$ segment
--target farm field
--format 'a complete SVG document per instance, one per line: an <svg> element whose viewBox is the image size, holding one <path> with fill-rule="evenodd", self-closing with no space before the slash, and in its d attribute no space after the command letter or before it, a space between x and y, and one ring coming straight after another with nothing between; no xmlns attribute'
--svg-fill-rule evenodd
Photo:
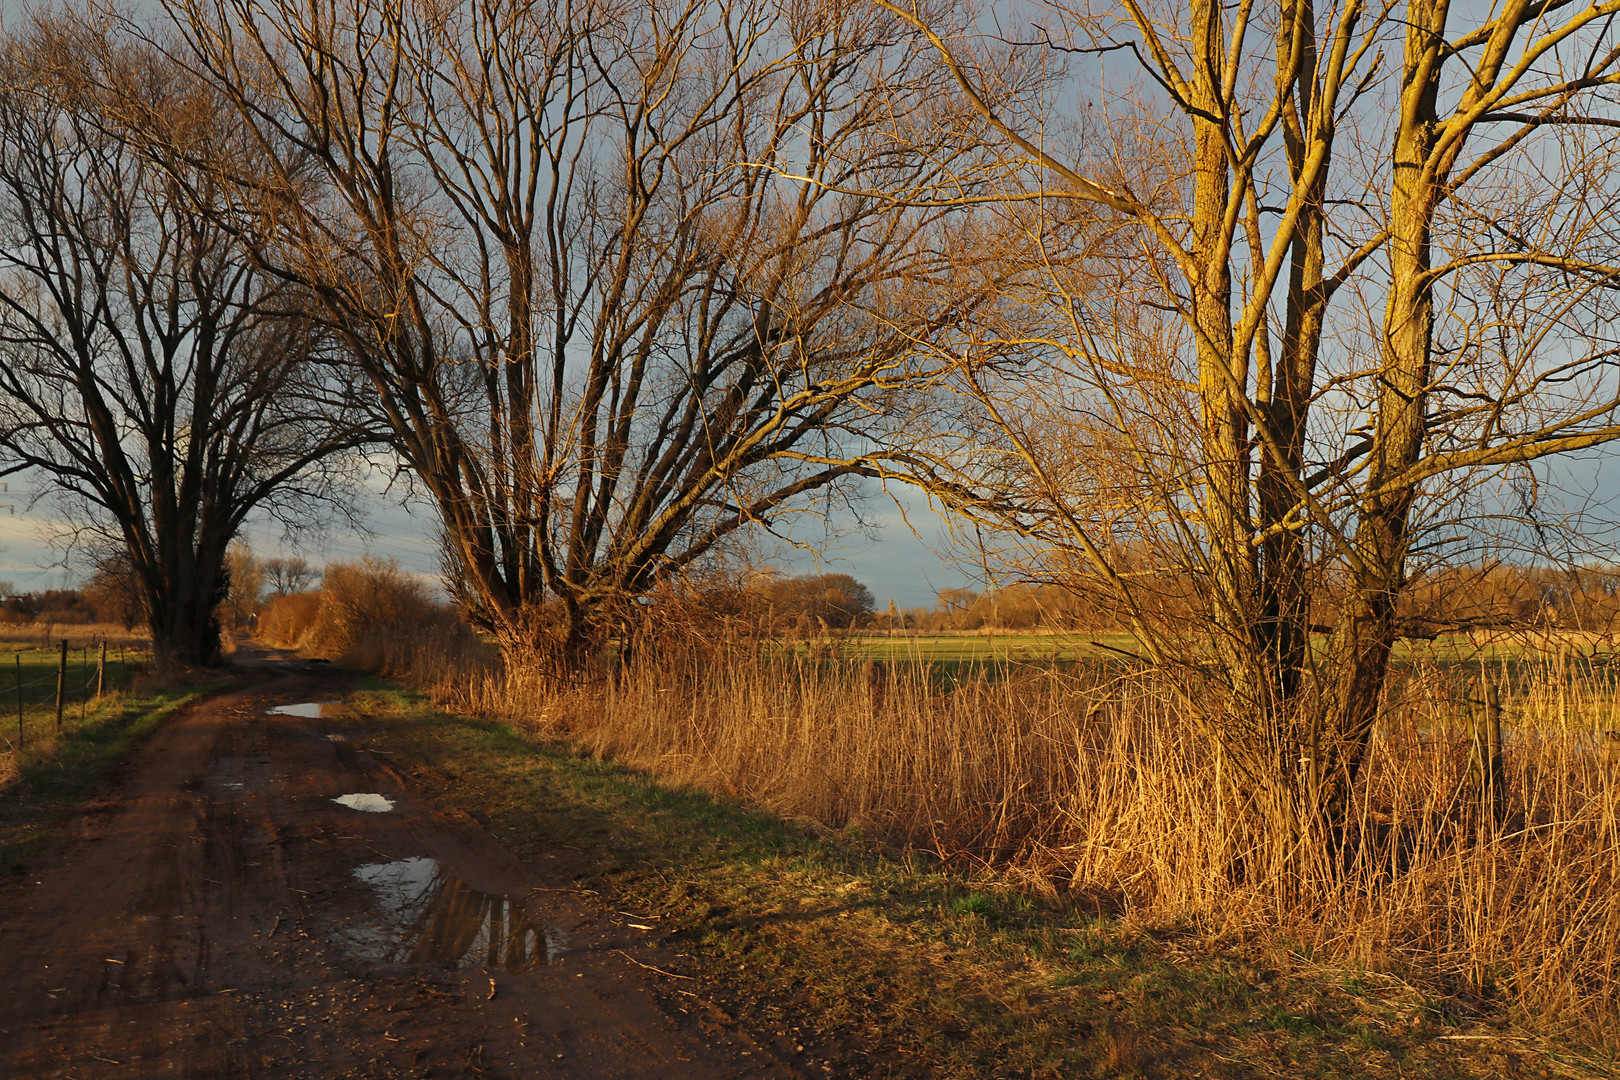
<svg viewBox="0 0 1620 1080"><path fill-rule="evenodd" d="M1034 663L1099 659L1111 656L1110 649L1129 650L1136 641L1130 634L1032 633L1009 633L947 632L897 635L875 634L853 634L841 641L840 651L846 655L903 662L989 662Z"/></svg>
<svg viewBox="0 0 1620 1080"><path fill-rule="evenodd" d="M47 743L56 735L56 693L61 653L58 645L42 649L36 640L12 640L0 631L0 750L15 757L20 745L25 755L28 747ZM105 671L100 670L100 642L83 635L76 641L70 637L64 676L63 729L86 722L98 708L98 688L104 697L128 690L136 676L148 666L149 654L133 640L109 642Z"/></svg>
<svg viewBox="0 0 1620 1080"><path fill-rule="evenodd" d="M99 622L79 623L36 622L0 622L0 651L32 648L55 649L61 640L67 640L71 650L100 645L105 640L113 651L122 648L132 651L146 651L150 644L150 634L143 626L129 629L117 624Z"/></svg>
<svg viewBox="0 0 1620 1080"><path fill-rule="evenodd" d="M819 645L834 658L942 665L948 668L976 664L1007 664L1026 667L1055 663L1066 665L1120 660L1136 650L1136 639L1128 633L1096 632L987 633L975 631L900 634L854 633L810 643L784 640L780 646L813 655ZM1590 635L1574 633L1564 636L1515 637L1504 635L1493 640L1472 639L1463 634L1441 636L1431 640L1404 638L1397 642L1391 660L1398 671L1425 666L1440 670L1493 670L1499 681L1516 683L1551 674L1560 665L1581 679L1596 679L1607 688L1608 671L1620 661L1620 646L1605 643Z"/></svg>

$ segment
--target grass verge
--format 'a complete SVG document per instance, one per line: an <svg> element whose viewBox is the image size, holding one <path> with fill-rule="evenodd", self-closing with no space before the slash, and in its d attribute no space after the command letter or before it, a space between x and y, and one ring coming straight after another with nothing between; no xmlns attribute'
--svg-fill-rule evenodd
<svg viewBox="0 0 1620 1080"><path fill-rule="evenodd" d="M1431 997L1387 975L1320 965L1286 941L1224 936L1206 929L1148 930L1129 917L1075 903L1048 908L993 878L943 872L913 853L888 851L853 831L834 832L789 822L701 792L672 790L641 773L539 740L506 724L445 715L419 695L375 684L349 699L354 716L428 794L483 821L506 845L538 868L547 852L579 851L577 885L609 906L657 922L669 964L746 1023L802 1045L808 1072L857 1077L1186 1077L1603 1076L1615 1074L1614 1047L1584 1046L1511 1025L1507 1016L1476 1000Z"/></svg>
<svg viewBox="0 0 1620 1080"><path fill-rule="evenodd" d="M82 718L70 716L61 731L45 742L26 745L0 788L0 872L8 877L25 869L47 845L51 827L91 792L110 768L180 708L228 684L224 680L152 694L114 696L86 709Z"/></svg>

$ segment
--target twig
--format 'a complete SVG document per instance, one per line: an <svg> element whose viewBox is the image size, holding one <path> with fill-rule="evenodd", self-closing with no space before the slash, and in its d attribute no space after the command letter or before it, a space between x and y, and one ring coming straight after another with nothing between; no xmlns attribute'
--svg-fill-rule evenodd
<svg viewBox="0 0 1620 1080"><path fill-rule="evenodd" d="M657 967L640 962L621 949L612 950L638 966L656 973L679 979L692 980L693 977L672 973Z"/></svg>

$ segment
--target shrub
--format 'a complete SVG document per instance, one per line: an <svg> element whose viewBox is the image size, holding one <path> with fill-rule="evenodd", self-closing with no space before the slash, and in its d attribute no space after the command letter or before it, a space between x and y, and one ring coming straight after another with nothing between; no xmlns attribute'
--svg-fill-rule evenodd
<svg viewBox="0 0 1620 1080"><path fill-rule="evenodd" d="M316 619L302 647L334 657L350 655L370 631L433 624L446 617L422 583L404 572L395 560L368 557L358 563L337 563L326 566L320 605Z"/></svg>
<svg viewBox="0 0 1620 1080"><path fill-rule="evenodd" d="M277 648L293 649L302 647L307 636L316 623L322 600L321 591L294 593L273 597L261 612L257 627L257 638Z"/></svg>
<svg viewBox="0 0 1620 1080"><path fill-rule="evenodd" d="M272 597L259 616L257 637L268 644L341 659L363 669L389 675L425 661L424 652L464 650L476 637L446 605L436 601L422 582L403 571L393 559L367 558L357 563L333 563L325 568L323 589Z"/></svg>

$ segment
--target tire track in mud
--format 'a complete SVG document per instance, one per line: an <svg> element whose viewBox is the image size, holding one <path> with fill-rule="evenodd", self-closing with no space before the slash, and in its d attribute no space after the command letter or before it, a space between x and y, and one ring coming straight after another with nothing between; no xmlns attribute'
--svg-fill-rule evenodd
<svg viewBox="0 0 1620 1080"><path fill-rule="evenodd" d="M661 1007L647 971L617 951L636 948L635 932L568 894L570 882L540 879L464 816L438 812L337 719L266 714L272 705L337 698L345 678L320 667L260 656L249 662L261 681L196 703L152 735L104 792L69 821L26 880L0 892L0 1076L24 1078L539 1077L786 1077L804 1075L773 1046L756 1040L695 996L674 1011ZM332 800L344 794L379 794L393 804L387 813L350 809Z"/></svg>

